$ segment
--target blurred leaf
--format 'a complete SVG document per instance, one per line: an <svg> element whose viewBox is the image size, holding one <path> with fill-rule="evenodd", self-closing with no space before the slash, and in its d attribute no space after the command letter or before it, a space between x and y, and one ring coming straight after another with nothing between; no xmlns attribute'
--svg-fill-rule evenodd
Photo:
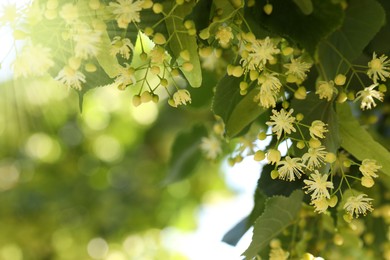
<svg viewBox="0 0 390 260"><path fill-rule="evenodd" d="M192 12L186 17L186 20L190 20L194 21L197 31L199 31L205 28L209 25L210 19L210 15L213 3L213 1L207 0L198 0L195 5Z"/></svg>
<svg viewBox="0 0 390 260"><path fill-rule="evenodd" d="M171 152L171 156L169 164L168 176L166 178L163 182L164 186L174 182L179 181L189 176L193 172L202 156L202 153L199 146L201 142L201 138L207 136L207 131L204 126L197 125L192 128L190 132L183 132L178 135L175 140L172 147Z"/></svg>
<svg viewBox="0 0 390 260"><path fill-rule="evenodd" d="M348 67L345 63L343 67L339 67L343 59L351 62L355 59L360 56L363 50L369 43L385 22L385 12L379 3L374 0L353 0L348 2L348 8L346 9L344 21L343 25L325 40L321 42L319 47L318 58L322 65L328 78L331 79L335 76L339 69L341 73L346 71Z"/></svg>
<svg viewBox="0 0 390 260"><path fill-rule="evenodd" d="M257 89L253 89L242 98L234 108L226 124L226 135L231 138L236 136L246 127L256 119L260 115L268 110L264 109L256 102L254 102L254 97L258 94L259 90Z"/></svg>
<svg viewBox="0 0 390 260"><path fill-rule="evenodd" d="M359 123L352 114L351 109L347 103L337 105L337 113L339 117L339 129L341 140L341 145L344 149L355 157L359 160L370 159L375 159L383 167L379 170L387 175L390 175L390 152L372 138L372 137L366 130L361 127Z"/></svg>
<svg viewBox="0 0 390 260"><path fill-rule="evenodd" d="M268 246L270 241L298 219L298 213L301 207L303 195L303 193L300 189L292 193L290 197L275 196L267 200L264 212L256 221L254 227L252 241L250 245L243 254L249 259L251 259L257 255L264 247Z"/></svg>
<svg viewBox="0 0 390 260"><path fill-rule="evenodd" d="M312 0L293 0L294 3L299 7L303 14L308 15L310 15L313 11L313 7Z"/></svg>
<svg viewBox="0 0 390 260"><path fill-rule="evenodd" d="M177 60L179 65L182 65L183 63L188 61L183 60L180 56L180 52L184 50L188 50L190 57L190 62L193 66L192 70L188 72L181 68L180 68L185 77L189 83L192 87L197 88L201 86L202 82L202 74L200 62L198 52L198 47L196 37L195 35L189 35L186 28L184 27L183 20L188 14L190 14L195 3L195 1L191 1L190 3L186 3L182 5L176 7L173 11L171 16L167 17L165 21L168 33L171 35L173 35L169 43L169 45L173 55ZM174 1L168 1L164 3L164 9L171 10L173 7Z"/></svg>
<svg viewBox="0 0 390 260"><path fill-rule="evenodd" d="M255 7L247 9L245 15L251 17L254 21L254 22L263 26L270 31L279 34L279 36L292 40L300 45L308 51L313 58L320 41L325 38L340 26L341 26L343 19L343 12L340 5L335 5L329 0L312 0L313 12L309 15L305 15L297 5L292 1L272 1L273 11L271 15L268 15L263 12L259 11L268 1L263 0L261 1L256 1ZM283 16L283 20L279 18Z"/></svg>

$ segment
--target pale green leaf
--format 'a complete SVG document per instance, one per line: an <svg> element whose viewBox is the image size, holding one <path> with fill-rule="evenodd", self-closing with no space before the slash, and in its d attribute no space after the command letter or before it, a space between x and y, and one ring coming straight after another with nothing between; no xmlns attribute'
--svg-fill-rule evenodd
<svg viewBox="0 0 390 260"><path fill-rule="evenodd" d="M186 33L187 29L183 26L183 19L189 14L190 14L195 3L195 1L191 1L190 3L186 3L177 7L173 10L172 15L168 17L165 21L166 25L169 35L173 35L169 43L169 46L173 56L177 61L180 67L185 61L180 57L180 52L184 50L188 50L190 57L190 62L193 66L193 69L190 71L181 70L183 74L189 83L192 87L197 88L201 86L202 82L202 75L200 61L198 53L198 47L196 37L195 35L190 35ZM164 3L164 9L172 10L174 1L169 1Z"/></svg>
<svg viewBox="0 0 390 260"><path fill-rule="evenodd" d="M341 145L344 149L355 157L360 160L369 159L374 159L382 166L381 171L387 175L390 175L390 152L380 144L374 140L370 134L364 129L354 117L348 104L345 103L337 106L337 112L339 119L339 130L341 141Z"/></svg>
<svg viewBox="0 0 390 260"><path fill-rule="evenodd" d="M289 197L275 196L267 200L264 212L256 221L254 227L252 241L249 247L243 254L249 259L251 259L257 255L260 250L269 245L269 242L298 219L298 213L301 207L303 196L303 192L300 190L295 190Z"/></svg>

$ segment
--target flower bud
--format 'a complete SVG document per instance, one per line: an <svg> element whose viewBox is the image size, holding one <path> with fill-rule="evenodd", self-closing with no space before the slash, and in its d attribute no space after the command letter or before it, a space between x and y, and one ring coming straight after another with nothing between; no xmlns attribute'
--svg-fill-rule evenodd
<svg viewBox="0 0 390 260"><path fill-rule="evenodd" d="M273 9L273 8L272 4L267 4L263 6L263 11L268 15L270 15L272 13Z"/></svg>
<svg viewBox="0 0 390 260"><path fill-rule="evenodd" d="M257 161L261 161L265 159L265 153L262 151L261 150L257 151L254 155L254 160Z"/></svg>
<svg viewBox="0 0 390 260"><path fill-rule="evenodd" d="M269 163L270 164L274 164L279 162L281 158L281 154L279 150L273 149L269 149L267 155L267 159Z"/></svg>

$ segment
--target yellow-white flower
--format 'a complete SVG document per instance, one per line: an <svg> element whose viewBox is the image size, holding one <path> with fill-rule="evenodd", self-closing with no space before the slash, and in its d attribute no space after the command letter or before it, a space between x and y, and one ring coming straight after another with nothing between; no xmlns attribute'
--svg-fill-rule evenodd
<svg viewBox="0 0 390 260"><path fill-rule="evenodd" d="M299 179L301 176L302 169L305 165L302 163L300 158L292 158L288 156L286 156L284 160L278 162L277 165L280 166L278 169L280 179L289 181L293 181L295 180L295 176Z"/></svg>
<svg viewBox="0 0 390 260"><path fill-rule="evenodd" d="M269 37L264 38L266 39L260 40L255 40L249 43L247 48L246 48L249 53L246 58L241 59L242 66L247 70L262 70L266 63L274 59L273 55L277 54L281 51L277 48Z"/></svg>
<svg viewBox="0 0 390 260"><path fill-rule="evenodd" d="M78 23L75 27L75 32L73 36L73 39L75 43L74 52L75 50L75 56L83 59L87 59L93 57L97 55L99 51L99 46L101 38L101 32L99 31L92 30L90 26L86 23Z"/></svg>
<svg viewBox="0 0 390 260"><path fill-rule="evenodd" d="M281 154L279 150L273 149L269 149L267 153L267 159L270 164L274 164L279 162L281 158Z"/></svg>
<svg viewBox="0 0 390 260"><path fill-rule="evenodd" d="M291 116L294 110L290 109L287 113L285 109L281 109L279 113L277 110L272 110L273 115L270 117L271 121L266 122L267 125L272 127L272 131L277 134L277 137L279 140L281 136L283 131L288 134L291 134L291 132L295 132L296 130L293 125L295 121L295 117Z"/></svg>
<svg viewBox="0 0 390 260"><path fill-rule="evenodd" d="M320 146L315 148L311 147L309 148L307 153L306 153L302 156L302 160L306 165L308 169L319 168L324 162L325 157L327 153L325 148L324 146Z"/></svg>
<svg viewBox="0 0 390 260"><path fill-rule="evenodd" d="M362 165L359 168L359 169L364 176L369 177L378 177L378 175L376 173L378 170L382 168L382 166L377 164L376 160L370 159L365 159L362 161Z"/></svg>
<svg viewBox="0 0 390 260"><path fill-rule="evenodd" d="M280 81L276 76L278 74L274 73L268 73L264 72L258 79L258 83L260 84L260 90L258 94L254 97L254 102L259 102L261 106L265 108L274 107L276 106L276 99L277 101L279 91L282 85Z"/></svg>
<svg viewBox="0 0 390 260"><path fill-rule="evenodd" d="M221 144L219 140L215 137L213 136L209 136L211 137L203 137L201 140L200 148L205 154L207 158L212 160L216 158L222 153Z"/></svg>
<svg viewBox="0 0 390 260"><path fill-rule="evenodd" d="M318 172L318 170L315 170L315 173L311 174L308 180L303 180L306 185L303 189L307 189L306 193L312 193L311 196L312 200L316 200L324 197L328 199L330 199L330 195L328 189L333 189L334 187L332 182L328 181L327 182L328 177L327 173L323 175Z"/></svg>
<svg viewBox="0 0 390 260"><path fill-rule="evenodd" d="M366 215L368 211L372 211L373 209L371 201L374 199L368 198L366 194L361 194L357 196L350 196L347 200L343 207L352 218L355 214L355 217L357 217L361 214Z"/></svg>
<svg viewBox="0 0 390 260"><path fill-rule="evenodd" d="M82 88L81 83L85 83L86 82L85 75L81 72L77 70L72 69L70 66L65 66L58 74L55 78L55 79L68 87L71 87L77 90L81 90Z"/></svg>
<svg viewBox="0 0 390 260"><path fill-rule="evenodd" d="M21 76L25 77L30 76L41 76L45 74L54 64L51 52L49 48L39 45L33 46L35 45L26 45L21 52L16 58L13 65L14 67L14 75L16 79Z"/></svg>
<svg viewBox="0 0 390 260"><path fill-rule="evenodd" d="M386 55L381 55L378 59L377 57L375 52L374 51L372 61L368 62L368 66L369 68L367 72L367 75L372 79L374 83L377 83L378 79L385 81L390 75L390 69L389 64L390 66L390 61Z"/></svg>
<svg viewBox="0 0 390 260"><path fill-rule="evenodd" d="M185 105L188 103L186 102L191 103L191 97L189 91L185 89L179 89L173 94L173 98L175 105L176 106L181 105Z"/></svg>
<svg viewBox="0 0 390 260"><path fill-rule="evenodd" d="M331 101L332 98L335 91L334 82L332 81L326 82L328 81L319 81L316 92L315 93L319 95L320 99L326 99L327 101Z"/></svg>
<svg viewBox="0 0 390 260"><path fill-rule="evenodd" d="M313 121L309 129L310 135L313 139L324 138L325 138L324 133L328 132L328 130L326 128L327 124L319 120L314 120L316 121Z"/></svg>
<svg viewBox="0 0 390 260"><path fill-rule="evenodd" d="M167 58L168 60L168 56L164 48L158 45L156 45L150 52L149 54L151 58L151 62L159 64L163 64L163 63Z"/></svg>
<svg viewBox="0 0 390 260"><path fill-rule="evenodd" d="M125 67L120 67L119 69L119 73L115 80L115 84L118 86L128 87L126 86L131 85L132 85L136 83L135 73L135 69L128 64L125 64Z"/></svg>
<svg viewBox="0 0 390 260"><path fill-rule="evenodd" d="M269 260L287 260L289 256L289 252L284 251L281 247L277 247L275 248L271 248L269 255Z"/></svg>
<svg viewBox="0 0 390 260"><path fill-rule="evenodd" d="M310 69L312 65L312 64L305 62L302 61L301 58L296 59L292 58L291 57L291 62L284 65L284 67L288 69L286 72L286 75L291 75L295 76L298 80L302 81L306 78L306 74Z"/></svg>
<svg viewBox="0 0 390 260"><path fill-rule="evenodd" d="M220 26L215 34L215 39L217 39L220 45L225 48L229 46L230 41L234 38L234 36L232 32L232 28L229 26L224 25Z"/></svg>
<svg viewBox="0 0 390 260"><path fill-rule="evenodd" d="M144 2L143 0L134 1L132 0L116 0L116 2L111 2L109 3L109 7L111 11L115 16L115 18L117 21L118 27L126 29L129 23L136 22L140 22L140 11L142 10L142 6Z"/></svg>
<svg viewBox="0 0 390 260"><path fill-rule="evenodd" d="M120 54L123 58L128 59L130 58L131 51L135 50L134 49L134 47L129 38L121 38L120 36L116 36L112 39L114 40L111 43L111 47L110 54L114 56L115 56L118 54Z"/></svg>
<svg viewBox="0 0 390 260"><path fill-rule="evenodd" d="M374 98L380 100L378 101L383 101L383 96L385 95L381 92L374 89L374 88L379 85L376 83L377 84L372 84L371 86L364 88L365 89L358 92L357 91L355 102L360 99L361 99L361 106L360 106L362 110L369 109L371 109L372 105L374 108L376 105Z"/></svg>

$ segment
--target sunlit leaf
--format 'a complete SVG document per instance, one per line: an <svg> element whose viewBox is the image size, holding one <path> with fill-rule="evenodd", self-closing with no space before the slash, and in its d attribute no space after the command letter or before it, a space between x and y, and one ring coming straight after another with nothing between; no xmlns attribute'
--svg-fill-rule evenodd
<svg viewBox="0 0 390 260"><path fill-rule="evenodd" d="M388 175L390 175L390 152L379 143L375 141L372 137L359 123L352 114L350 107L349 108L348 104L337 105L337 112L339 119L339 129L341 141L341 146L347 151L355 157L360 160L369 159L373 159L377 161L377 162L383 167L379 170Z"/></svg>
<svg viewBox="0 0 390 260"><path fill-rule="evenodd" d="M289 197L275 196L267 200L264 212L256 221L254 227L252 241L249 247L243 254L249 259L251 259L257 255L264 247L268 246L270 241L298 219L298 213L301 207L303 195L302 190L295 190Z"/></svg>

